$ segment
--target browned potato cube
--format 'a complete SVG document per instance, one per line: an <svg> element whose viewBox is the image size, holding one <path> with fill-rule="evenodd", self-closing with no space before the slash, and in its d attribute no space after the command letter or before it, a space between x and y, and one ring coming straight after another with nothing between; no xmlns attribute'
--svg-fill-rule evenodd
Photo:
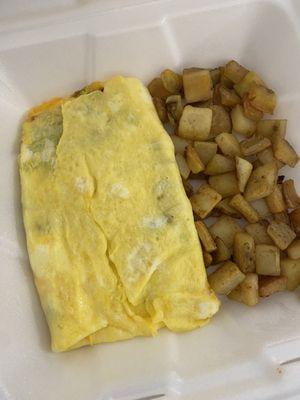
<svg viewBox="0 0 300 400"><path fill-rule="evenodd" d="M168 119L170 123L174 126L177 124L181 117L183 110L182 100L180 95L171 95L173 96L169 96L166 100L166 110Z"/></svg>
<svg viewBox="0 0 300 400"><path fill-rule="evenodd" d="M242 152L244 156L248 156L253 155L271 146L271 141L267 138L254 137L249 139L244 140L240 143Z"/></svg>
<svg viewBox="0 0 300 400"><path fill-rule="evenodd" d="M249 71L241 65L234 60L230 60L226 65L224 70L224 74L225 76L236 84L242 80Z"/></svg>
<svg viewBox="0 0 300 400"><path fill-rule="evenodd" d="M205 224L201 221L196 221L195 224L198 235L201 242L206 252L210 253L211 252L216 250L217 248L216 244L210 233L207 228Z"/></svg>
<svg viewBox="0 0 300 400"><path fill-rule="evenodd" d="M260 199L253 201L250 203L253 208L257 211L261 219L264 219L269 217L270 215L271 217L271 213L266 202L265 198L261 198L263 199Z"/></svg>
<svg viewBox="0 0 300 400"><path fill-rule="evenodd" d="M243 78L240 82L234 85L235 90L242 99L250 90L252 86L257 85L264 85L264 83L260 77L254 72L253 71L249 71Z"/></svg>
<svg viewBox="0 0 300 400"><path fill-rule="evenodd" d="M271 239L267 233L267 223L264 222L266 221L260 221L260 222L249 224L245 226L245 230L248 234L252 236L255 242L255 244L267 244L272 245L273 243L272 239Z"/></svg>
<svg viewBox="0 0 300 400"><path fill-rule="evenodd" d="M282 186L284 198L287 206L287 208L291 208L293 209L299 207L300 203L300 198L299 198L295 188L294 181L293 179L288 179L290 180L283 181Z"/></svg>
<svg viewBox="0 0 300 400"><path fill-rule="evenodd" d="M273 134L275 134L280 137L284 138L286 134L287 119L269 119L267 120L262 120L257 123L257 127L256 134L258 136L268 137L271 138Z"/></svg>
<svg viewBox="0 0 300 400"><path fill-rule="evenodd" d="M216 175L232 171L236 170L235 169L235 162L233 159L229 158L217 153L214 156L208 163L206 166L204 173L207 175Z"/></svg>
<svg viewBox="0 0 300 400"><path fill-rule="evenodd" d="M252 173L248 181L245 192L245 199L248 201L253 201L267 196L273 192L277 181L277 167L276 163L272 162L263 165L255 169Z"/></svg>
<svg viewBox="0 0 300 400"><path fill-rule="evenodd" d="M283 291L286 290L287 282L287 278L284 276L261 276L259 279L259 296L262 297L267 297L277 292Z"/></svg>
<svg viewBox="0 0 300 400"><path fill-rule="evenodd" d="M185 97L188 103L192 103L200 101L204 101L210 99L212 96L212 81L209 69L208 70L196 68L189 68L183 70L183 85Z"/></svg>
<svg viewBox="0 0 300 400"><path fill-rule="evenodd" d="M153 97L153 103L158 114L159 118L163 123L167 121L167 114L165 100L161 98L157 97Z"/></svg>
<svg viewBox="0 0 300 400"><path fill-rule="evenodd" d="M189 181L182 178L183 185L187 196L190 197L193 195L193 187Z"/></svg>
<svg viewBox="0 0 300 400"><path fill-rule="evenodd" d="M206 268L210 266L212 264L213 258L211 254L205 251L203 253L203 258L204 264Z"/></svg>
<svg viewBox="0 0 300 400"><path fill-rule="evenodd" d="M287 279L287 290L293 291L294 290L300 285L300 259L294 260L287 258L281 260L281 267L282 275L286 277Z"/></svg>
<svg viewBox="0 0 300 400"><path fill-rule="evenodd" d="M232 254L232 253L231 249L228 248L221 238L217 237L215 240L216 246L217 248L215 252L214 250L213 259L215 263L218 263L223 262L229 260Z"/></svg>
<svg viewBox="0 0 300 400"><path fill-rule="evenodd" d="M185 154L185 150L186 148L191 142L176 135L170 135L170 137L173 142L174 146L175 154L179 154L183 155Z"/></svg>
<svg viewBox="0 0 300 400"><path fill-rule="evenodd" d="M182 76L169 69L165 69L167 70L162 71L160 75L160 77L164 86L168 92L172 94L179 94L182 88Z"/></svg>
<svg viewBox="0 0 300 400"><path fill-rule="evenodd" d="M288 141L275 135L276 136L272 138L273 146L274 157L283 163L288 165L291 167L295 167L299 159L298 155Z"/></svg>
<svg viewBox="0 0 300 400"><path fill-rule="evenodd" d="M234 131L241 134L242 135L248 137L252 136L256 129L256 122L246 117L242 106L238 104L233 108L231 112L232 126Z"/></svg>
<svg viewBox="0 0 300 400"><path fill-rule="evenodd" d="M237 210L230 206L230 204L231 198L229 197L226 198L221 200L215 207L217 210L226 215L232 216L234 218L241 218L241 216L237 211Z"/></svg>
<svg viewBox="0 0 300 400"><path fill-rule="evenodd" d="M282 222L286 224L287 225L291 226L291 224L289 216L287 212L285 211L282 212L273 214L274 220L277 222Z"/></svg>
<svg viewBox="0 0 300 400"><path fill-rule="evenodd" d="M244 280L245 276L239 269L236 264L232 263L231 261L227 261L220 267L214 272L208 276L208 281L211 287L216 293L221 294L228 294L238 285Z"/></svg>
<svg viewBox="0 0 300 400"><path fill-rule="evenodd" d="M234 85L234 82L232 80L225 76L224 71L225 73L225 67L221 66L220 69L221 72L220 77L220 83L221 85L230 89L232 89Z"/></svg>
<svg viewBox="0 0 300 400"><path fill-rule="evenodd" d="M231 132L231 128L232 126L230 116L228 112L227 112L225 108L219 105L213 105L210 107L212 111L212 121L210 133L209 138L213 138L219 134L223 132Z"/></svg>
<svg viewBox="0 0 300 400"><path fill-rule="evenodd" d="M156 97L160 98L165 99L171 94L164 86L161 78L154 78L148 85L148 89L152 97Z"/></svg>
<svg viewBox="0 0 300 400"><path fill-rule="evenodd" d="M215 69L211 69L210 72L211 77L213 85L214 86L219 83L221 75L221 73L220 68L213 68Z"/></svg>
<svg viewBox="0 0 300 400"><path fill-rule="evenodd" d="M262 275L280 276L280 252L278 247L270 245L262 244L258 244L260 245L256 245L255 254L256 270L257 274Z"/></svg>
<svg viewBox="0 0 300 400"><path fill-rule="evenodd" d="M201 108L193 107L188 105L184 107L182 115L179 122L178 135L186 139L193 140L203 141L208 139L210 132L212 121L212 110L208 108Z"/></svg>
<svg viewBox="0 0 300 400"><path fill-rule="evenodd" d="M209 230L211 234L214 239L219 238L225 243L228 248L230 248L233 246L234 240L236 233L241 231L241 229L237 222L232 218L230 216L222 215L213 225L209 227Z"/></svg>
<svg viewBox="0 0 300 400"><path fill-rule="evenodd" d="M222 198L220 194L212 188L207 185L204 185L198 189L197 193L193 195L190 199L194 213L200 217L201 218L205 218Z"/></svg>
<svg viewBox="0 0 300 400"><path fill-rule="evenodd" d="M272 213L279 213L285 210L286 206L284 201L282 189L282 186L277 184L274 190L271 194L266 197L266 201L269 209Z"/></svg>
<svg viewBox="0 0 300 400"><path fill-rule="evenodd" d="M236 155L235 161L236 159L236 171L238 182L238 187L241 192L244 192L247 183L252 171L253 167L251 163L244 159L237 156Z"/></svg>
<svg viewBox="0 0 300 400"><path fill-rule="evenodd" d="M256 210L247 202L241 194L236 194L231 200L229 204L234 208L241 214L242 214L247 221L251 223L254 223L259 221L260 217Z"/></svg>
<svg viewBox="0 0 300 400"><path fill-rule="evenodd" d="M285 250L292 242L295 239L296 235L294 231L286 224L282 222L272 221L268 227L267 232L274 242L279 248L281 250Z"/></svg>
<svg viewBox="0 0 300 400"><path fill-rule="evenodd" d="M193 173L196 174L204 170L205 166L204 165L200 159L197 152L196 151L191 145L188 145L186 149L186 159L188 166Z"/></svg>
<svg viewBox="0 0 300 400"><path fill-rule="evenodd" d="M283 163L275 158L273 152L272 147L268 147L265 149L257 153L257 158L260 162L261 164L265 164L270 162L275 161L279 170L281 168L285 165Z"/></svg>
<svg viewBox="0 0 300 400"><path fill-rule="evenodd" d="M235 235L234 242L234 248L233 253L235 262L243 273L254 272L255 270L255 243L253 238L246 232L239 232Z"/></svg>
<svg viewBox="0 0 300 400"><path fill-rule="evenodd" d="M212 187L219 193L220 193L223 198L235 195L235 194L239 193L238 182L236 176L234 172L228 172L220 175L210 176L208 180L211 187Z"/></svg>
<svg viewBox="0 0 300 400"><path fill-rule="evenodd" d="M246 94L243 99L243 107L245 116L250 119L254 121L260 121L263 117L263 112L259 110L258 110L254 107L253 106L249 98L249 94Z"/></svg>
<svg viewBox="0 0 300 400"><path fill-rule="evenodd" d="M253 273L250 273L246 274L245 279L234 289L229 293L228 298L245 304L246 305L251 306L255 306L258 302L259 298L258 293L258 278L257 274Z"/></svg>
<svg viewBox="0 0 300 400"><path fill-rule="evenodd" d="M212 142L201 142L195 141L194 143L194 147L196 151L204 165L207 165L208 163L213 157L216 154L217 150L217 144Z"/></svg>
<svg viewBox="0 0 300 400"><path fill-rule="evenodd" d="M265 113L272 114L273 114L274 110L276 106L276 95L274 91L265 87L266 86L260 85L253 85L250 87L249 94L249 101L251 102L252 106L261 111Z"/></svg>
<svg viewBox="0 0 300 400"><path fill-rule="evenodd" d="M240 145L237 139L234 135L229 133L223 132L216 137L215 140L223 154L232 157L239 156L241 153Z"/></svg>
<svg viewBox="0 0 300 400"><path fill-rule="evenodd" d="M218 94L219 97L217 101L222 105L226 107L230 107L231 108L242 102L241 99L236 93L233 89L230 89L222 85L221 85L217 87L218 92L217 96Z"/></svg>
<svg viewBox="0 0 300 400"><path fill-rule="evenodd" d="M300 259L300 239L295 239L289 246L287 249L287 254L290 259Z"/></svg>
<svg viewBox="0 0 300 400"><path fill-rule="evenodd" d="M298 236L300 236L300 208L298 208L294 210L289 214L290 219L293 229L297 235Z"/></svg>
<svg viewBox="0 0 300 400"><path fill-rule="evenodd" d="M182 178L186 180L188 177L190 173L190 170L185 159L182 154L176 154L175 156L176 160L179 170L180 174L182 177Z"/></svg>

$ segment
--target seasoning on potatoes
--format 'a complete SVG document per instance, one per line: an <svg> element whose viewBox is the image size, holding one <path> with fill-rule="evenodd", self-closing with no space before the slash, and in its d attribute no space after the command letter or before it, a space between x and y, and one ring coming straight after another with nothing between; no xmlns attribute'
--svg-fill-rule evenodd
<svg viewBox="0 0 300 400"><path fill-rule="evenodd" d="M244 280L245 276L240 270L237 265L230 261L227 261L220 267L214 272L208 276L208 281L211 287L216 293L225 295L229 293L238 285Z"/></svg>
<svg viewBox="0 0 300 400"><path fill-rule="evenodd" d="M222 198L220 194L212 188L207 185L204 185L198 189L197 193L193 195L190 199L193 211L197 215L201 218L205 218L215 206Z"/></svg>
<svg viewBox="0 0 300 400"><path fill-rule="evenodd" d="M242 303L249 306L254 306L258 303L259 299L258 290L258 278L257 274L253 273L247 273L243 281L235 288L228 294L228 298Z"/></svg>

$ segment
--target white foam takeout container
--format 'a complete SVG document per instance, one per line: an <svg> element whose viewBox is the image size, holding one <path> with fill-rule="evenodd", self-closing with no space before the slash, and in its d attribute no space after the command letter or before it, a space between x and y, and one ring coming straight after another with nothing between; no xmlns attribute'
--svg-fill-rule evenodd
<svg viewBox="0 0 300 400"><path fill-rule="evenodd" d="M48 331L35 289L27 256L21 215L19 181L17 169L21 122L27 109L48 98L71 93L89 82L119 73L137 76L146 82L167 66L179 70L184 66L215 66L234 58L249 68L256 70L278 94L279 100L276 116L288 119L288 137L300 153L300 1L204 0L145 1L121 0L87 1L82 0L46 1L33 0L24 2L16 0L0 4L0 209L0 400L67 400L138 399L161 395L168 399L242 400L255 399L300 399L300 292L280 293L262 301L253 309L234 302L225 301L220 312L207 327L184 334L173 334L164 330L155 338L139 338L129 341L84 348L64 354L55 354L50 352ZM296 170L286 172L300 180L299 166Z"/></svg>

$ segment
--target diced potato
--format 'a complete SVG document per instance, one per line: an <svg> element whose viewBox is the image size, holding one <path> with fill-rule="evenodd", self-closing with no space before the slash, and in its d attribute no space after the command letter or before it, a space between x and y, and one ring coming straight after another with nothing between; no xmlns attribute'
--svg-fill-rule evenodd
<svg viewBox="0 0 300 400"><path fill-rule="evenodd" d="M291 226L290 218L289 217L288 213L285 211L282 212L273 214L274 220L274 221L278 222L282 222L286 224L287 225Z"/></svg>
<svg viewBox="0 0 300 400"><path fill-rule="evenodd" d="M247 201L251 201L266 197L274 191L277 180L277 167L276 163L272 162L263 165L255 169L252 173L248 181L245 191L245 198Z"/></svg>
<svg viewBox="0 0 300 400"><path fill-rule="evenodd" d="M249 90L249 94L248 97L253 107L265 113L272 114L273 114L274 110L276 106L276 95L274 91L262 85L252 85Z"/></svg>
<svg viewBox="0 0 300 400"><path fill-rule="evenodd" d="M204 264L206 268L210 266L212 264L213 258L211 254L205 251L203 253L203 258Z"/></svg>
<svg viewBox="0 0 300 400"><path fill-rule="evenodd" d="M270 211L273 213L279 213L285 210L286 206L284 201L282 189L282 186L277 184L274 190L271 194L266 197L266 202Z"/></svg>
<svg viewBox="0 0 300 400"><path fill-rule="evenodd" d="M193 195L193 187L189 181L182 178L183 185L187 196L190 197Z"/></svg>
<svg viewBox="0 0 300 400"><path fill-rule="evenodd" d="M264 220L253 224L249 224L245 226L245 230L248 234L252 236L256 245L259 244L267 244L272 245L273 243L272 239L271 239L267 233L267 222L266 224Z"/></svg>
<svg viewBox="0 0 300 400"><path fill-rule="evenodd" d="M198 155L198 154L192 145L188 145L186 149L186 159L188 166L193 173L196 174L204 170L205 167Z"/></svg>
<svg viewBox="0 0 300 400"><path fill-rule="evenodd" d="M287 258L281 260L281 267L282 275L286 277L287 279L287 290L293 291L294 290L300 285L300 259L294 260Z"/></svg>
<svg viewBox="0 0 300 400"><path fill-rule="evenodd" d="M256 134L258 136L268 137L271 138L273 134L275 134L280 137L284 138L286 134L287 119L270 119L268 120L262 120L257 123L257 127Z"/></svg>
<svg viewBox="0 0 300 400"><path fill-rule="evenodd" d="M208 70L197 68L189 68L183 70L183 84L184 92L187 103L192 103L200 101L204 101L210 99L212 96L212 81L209 69Z"/></svg>
<svg viewBox="0 0 300 400"><path fill-rule="evenodd" d="M164 123L165 122L167 121L167 113L165 100L161 98L157 97L153 97L152 100L160 120Z"/></svg>
<svg viewBox="0 0 300 400"><path fill-rule="evenodd" d="M288 165L291 167L295 167L299 159L299 158L296 152L293 148L288 141L275 135L272 139L273 146L273 150L275 158L283 163Z"/></svg>
<svg viewBox="0 0 300 400"><path fill-rule="evenodd" d="M216 137L215 140L218 145L220 149L224 155L233 157L241 155L241 151L239 142L236 137L232 134L230 133L223 132Z"/></svg>
<svg viewBox="0 0 300 400"><path fill-rule="evenodd" d="M280 276L280 252L277 246L262 244L257 244L256 247L255 252L256 270L257 274L262 275Z"/></svg>
<svg viewBox="0 0 300 400"><path fill-rule="evenodd" d="M210 253L211 252L216 250L217 248L216 244L210 233L205 224L201 221L196 221L195 224L198 235L201 242L206 252Z"/></svg>
<svg viewBox="0 0 300 400"><path fill-rule="evenodd" d="M233 246L234 240L236 233L241 231L241 229L237 222L232 218L230 216L222 215L213 225L209 227L209 230L211 234L214 239L219 238L225 243L228 248L230 248Z"/></svg>
<svg viewBox="0 0 300 400"><path fill-rule="evenodd" d="M293 210L289 215L292 227L293 227L293 229L297 235L298 236L300 236L300 208L296 208L298 209Z"/></svg>
<svg viewBox="0 0 300 400"><path fill-rule="evenodd" d="M216 154L217 150L217 144L212 142L201 142L195 141L194 143L194 147L204 165L207 165L208 163L213 157Z"/></svg>
<svg viewBox="0 0 300 400"><path fill-rule="evenodd" d="M154 78L148 85L148 89L152 97L156 97L160 98L165 99L171 94L164 86L161 78Z"/></svg>
<svg viewBox="0 0 300 400"><path fill-rule="evenodd" d="M183 155L185 154L185 150L186 148L191 142L176 135L170 135L170 137L173 142L175 150L175 154L179 154Z"/></svg>
<svg viewBox="0 0 300 400"><path fill-rule="evenodd" d="M243 78L240 82L234 85L235 90L242 99L250 90L252 86L257 84L260 85L264 85L264 83L260 77L254 72L253 71L249 71Z"/></svg>
<svg viewBox="0 0 300 400"><path fill-rule="evenodd" d="M220 68L213 68L215 69L211 69L210 72L211 77L213 85L214 86L219 83L221 75L221 73Z"/></svg>
<svg viewBox="0 0 300 400"><path fill-rule="evenodd" d="M226 157L218 153L214 155L214 156L208 163L206 166L204 173L207 175L216 175L228 172L236 170L235 169L235 162L232 158Z"/></svg>
<svg viewBox="0 0 300 400"><path fill-rule="evenodd" d="M219 134L223 132L231 132L232 125L231 122L230 116L226 109L220 105L213 105L210 107L212 111L212 121L210 133L209 138L213 138Z"/></svg>
<svg viewBox="0 0 300 400"><path fill-rule="evenodd" d="M168 92L172 94L179 94L182 88L182 76L169 69L165 69L167 70L162 71L160 75L160 77L164 86Z"/></svg>
<svg viewBox="0 0 300 400"><path fill-rule="evenodd" d="M267 138L254 137L249 139L244 140L240 143L241 149L244 156L248 156L256 154L261 151L271 146L271 141Z"/></svg>
<svg viewBox="0 0 300 400"><path fill-rule="evenodd" d="M237 211L237 210L230 206L230 204L231 198L229 197L226 198L221 200L215 207L218 210L222 213L233 217L234 218L240 218L241 216Z"/></svg>
<svg viewBox="0 0 300 400"><path fill-rule="evenodd" d="M177 164L179 169L180 175L181 175L183 179L187 179L190 173L190 170L185 159L182 154L176 154L175 156Z"/></svg>
<svg viewBox="0 0 300 400"><path fill-rule="evenodd" d="M260 217L256 210L247 202L241 194L236 194L231 200L229 204L234 208L241 214L242 214L247 221L251 223L254 223L259 221Z"/></svg>
<svg viewBox="0 0 300 400"><path fill-rule="evenodd" d="M208 281L211 287L216 293L225 295L229 293L238 285L244 280L245 276L239 269L236 264L230 261L227 261L220 267L214 272L208 276Z"/></svg>
<svg viewBox="0 0 300 400"><path fill-rule="evenodd" d="M183 110L182 100L180 95L171 95L173 96L169 96L166 100L166 110L168 119L170 123L174 126L176 126L181 117Z"/></svg>
<svg viewBox="0 0 300 400"><path fill-rule="evenodd" d="M275 161L278 169L282 168L284 165L283 163L275 158L273 152L272 147L268 147L265 149L257 153L257 158L260 162L261 164L265 164L270 162Z"/></svg>
<svg viewBox="0 0 300 400"><path fill-rule="evenodd" d="M284 276L261 276L259 280L259 296L262 297L267 297L277 292L283 291L286 290L287 282L287 278Z"/></svg>
<svg viewBox="0 0 300 400"><path fill-rule="evenodd" d="M220 193L223 198L235 195L235 194L239 193L238 182L236 176L234 172L229 172L220 175L210 176L208 181L209 181L210 186L214 188L218 193Z"/></svg>
<svg viewBox="0 0 300 400"><path fill-rule="evenodd" d="M296 235L294 231L286 224L282 222L272 221L268 227L267 230L268 235L269 235L280 250L285 250L292 242L295 239Z"/></svg>
<svg viewBox="0 0 300 400"><path fill-rule="evenodd" d="M215 252L214 250L213 259L215 263L218 263L223 262L229 260L232 254L232 252L230 248L228 248L221 238L217 237L215 240L216 246L217 248Z"/></svg>
<svg viewBox="0 0 300 400"><path fill-rule="evenodd" d="M282 185L283 193L285 201L287 208L289 208L293 209L299 207L300 203L300 199L296 191L294 181L293 179L288 179L290 180L283 181Z"/></svg>
<svg viewBox="0 0 300 400"><path fill-rule="evenodd" d="M212 188L207 185L203 185L198 189L197 193L193 195L190 199L193 211L197 215L201 218L205 218L222 198L220 194Z"/></svg>
<svg viewBox="0 0 300 400"><path fill-rule="evenodd" d="M178 135L186 139L202 141L208 139L210 133L212 122L212 110L208 108L201 108L193 107L188 105L184 107L182 115L179 122Z"/></svg>
<svg viewBox="0 0 300 400"><path fill-rule="evenodd" d="M226 65L224 70L224 74L225 76L236 84L240 82L245 76L249 71L241 65L234 60L230 60Z"/></svg>
<svg viewBox="0 0 300 400"><path fill-rule="evenodd" d="M228 298L242 303L249 306L254 306L258 303L259 299L258 292L258 278L257 274L253 273L248 273L243 281L234 289L229 293Z"/></svg>
<svg viewBox="0 0 300 400"><path fill-rule="evenodd" d="M221 85L217 87L218 93L217 95L219 96L218 101L219 101L221 105L232 108L238 104L241 104L242 100L241 99L236 93L233 89L230 89L222 85Z"/></svg>
<svg viewBox="0 0 300 400"><path fill-rule="evenodd" d="M252 104L249 98L249 94L246 94L243 99L243 107L245 116L250 119L254 121L260 121L263 117L263 112L259 110L256 109Z"/></svg>
<svg viewBox="0 0 300 400"><path fill-rule="evenodd" d="M255 159L252 163L254 169L258 168L258 167L262 166L262 163L257 159Z"/></svg>
<svg viewBox="0 0 300 400"><path fill-rule="evenodd" d="M252 136L256 129L256 122L246 117L244 113L243 108L242 106L238 104L233 108L231 112L232 126L234 131L241 134L242 135L248 137Z"/></svg>
<svg viewBox="0 0 300 400"><path fill-rule="evenodd" d="M263 219L268 218L271 214L271 213L266 202L265 198L261 198L263 199L260 199L253 201L250 203L253 208L257 211L261 219Z"/></svg>
<svg viewBox="0 0 300 400"><path fill-rule="evenodd" d="M287 254L290 259L300 259L300 239L295 239L289 246L287 249Z"/></svg>
<svg viewBox="0 0 300 400"><path fill-rule="evenodd" d="M239 232L235 235L234 242L234 247L233 254L235 262L243 273L254 272L255 270L255 243L253 238L246 232Z"/></svg>
<svg viewBox="0 0 300 400"><path fill-rule="evenodd" d="M221 85L230 89L232 89L234 85L234 82L232 80L225 76L224 71L225 73L225 67L221 66L220 69L221 73L220 78L220 83Z"/></svg>
<svg viewBox="0 0 300 400"><path fill-rule="evenodd" d="M253 167L251 163L244 159L237 156L236 155L235 161L236 159L236 171L238 183L238 187L241 192L244 192L247 183L252 171Z"/></svg>

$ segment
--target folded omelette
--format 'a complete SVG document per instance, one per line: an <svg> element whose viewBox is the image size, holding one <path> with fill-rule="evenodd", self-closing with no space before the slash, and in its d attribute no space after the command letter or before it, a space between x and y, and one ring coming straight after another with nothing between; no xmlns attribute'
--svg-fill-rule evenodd
<svg viewBox="0 0 300 400"><path fill-rule="evenodd" d="M218 301L208 285L199 242L195 228L191 206L186 196L175 160L173 144L158 118L148 91L138 79L118 76L104 82L104 88L78 97L54 101L36 109L24 123L23 128L20 161L23 215L26 233L28 251L36 285L51 334L53 351L65 351L85 345L153 335L164 326L175 332L190 330L206 324L219 307Z"/></svg>

